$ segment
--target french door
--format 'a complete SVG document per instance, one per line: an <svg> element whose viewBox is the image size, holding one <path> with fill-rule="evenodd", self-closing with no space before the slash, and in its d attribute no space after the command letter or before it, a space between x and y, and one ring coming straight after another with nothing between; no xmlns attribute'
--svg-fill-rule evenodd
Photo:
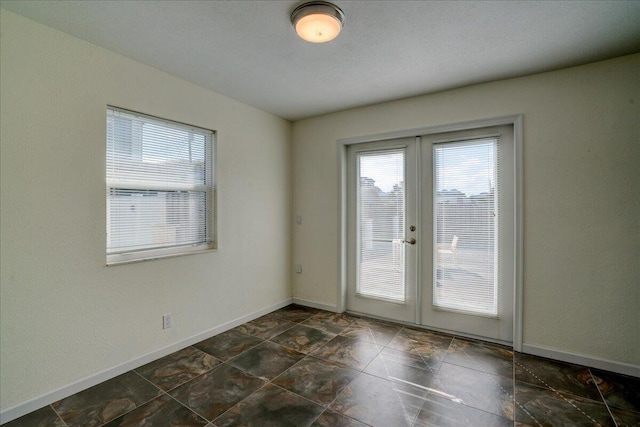
<svg viewBox="0 0 640 427"><path fill-rule="evenodd" d="M352 145L348 147L347 217L347 310L422 325L436 329L507 342L513 341L513 309L515 252L514 217L514 150L512 126L501 126Z"/></svg>
<svg viewBox="0 0 640 427"><path fill-rule="evenodd" d="M354 145L348 149L348 221L347 226L348 264L347 309L353 311L406 322L414 322L419 302L417 296L417 245L417 233L410 231L417 221L417 200L414 196L417 183L417 158L415 137L395 140Z"/></svg>

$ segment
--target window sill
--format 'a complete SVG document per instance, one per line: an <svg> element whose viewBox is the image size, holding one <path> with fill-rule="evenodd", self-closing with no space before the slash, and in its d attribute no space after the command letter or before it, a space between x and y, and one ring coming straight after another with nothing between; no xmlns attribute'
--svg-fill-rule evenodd
<svg viewBox="0 0 640 427"><path fill-rule="evenodd" d="M106 266L114 266L133 263L156 260L167 258L179 257L188 255L208 253L217 251L217 247L214 243L210 245L202 245L196 246L190 249L180 248L173 248L169 250L164 249L160 250L155 250L109 255L107 257Z"/></svg>

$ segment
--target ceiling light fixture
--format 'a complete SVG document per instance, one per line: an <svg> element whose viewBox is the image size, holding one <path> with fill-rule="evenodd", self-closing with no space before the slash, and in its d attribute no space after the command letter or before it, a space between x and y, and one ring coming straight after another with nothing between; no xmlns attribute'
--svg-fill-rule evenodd
<svg viewBox="0 0 640 427"><path fill-rule="evenodd" d="M323 1L313 1L302 4L295 8L291 15L291 21L297 34L304 40L314 43L322 43L330 41L337 37L342 28L344 20L344 14L342 10L331 3Z"/></svg>

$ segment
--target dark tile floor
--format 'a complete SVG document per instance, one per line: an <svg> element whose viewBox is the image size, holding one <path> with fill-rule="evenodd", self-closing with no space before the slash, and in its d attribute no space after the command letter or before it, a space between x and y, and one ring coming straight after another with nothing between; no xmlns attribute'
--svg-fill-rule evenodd
<svg viewBox="0 0 640 427"><path fill-rule="evenodd" d="M201 426L214 427L249 426L415 427L438 426L640 426L640 379L512 352L508 348L370 319L338 314L292 305L165 357L8 423L6 427L27 426Z"/></svg>

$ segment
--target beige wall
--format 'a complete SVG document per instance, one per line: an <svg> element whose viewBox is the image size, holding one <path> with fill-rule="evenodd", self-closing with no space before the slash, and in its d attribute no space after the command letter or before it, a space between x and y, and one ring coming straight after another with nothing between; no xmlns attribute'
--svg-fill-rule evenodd
<svg viewBox="0 0 640 427"><path fill-rule="evenodd" d="M1 15L1 178L1 280L0 405L4 409L203 332L237 318L290 298L290 123L276 117L2 10ZM105 268L105 119L107 103L218 131L219 250L215 252ZM162 331L161 316L173 312L174 328Z"/></svg>
<svg viewBox="0 0 640 427"><path fill-rule="evenodd" d="M524 114L524 343L607 360L640 365L640 201L640 54L564 70L468 87L440 93L360 108L296 122L293 126L293 212L303 214L303 225L293 225L293 261L303 263L303 273L293 277L294 297L329 305L336 305L338 229L338 176L336 143L338 139L516 114Z"/></svg>

